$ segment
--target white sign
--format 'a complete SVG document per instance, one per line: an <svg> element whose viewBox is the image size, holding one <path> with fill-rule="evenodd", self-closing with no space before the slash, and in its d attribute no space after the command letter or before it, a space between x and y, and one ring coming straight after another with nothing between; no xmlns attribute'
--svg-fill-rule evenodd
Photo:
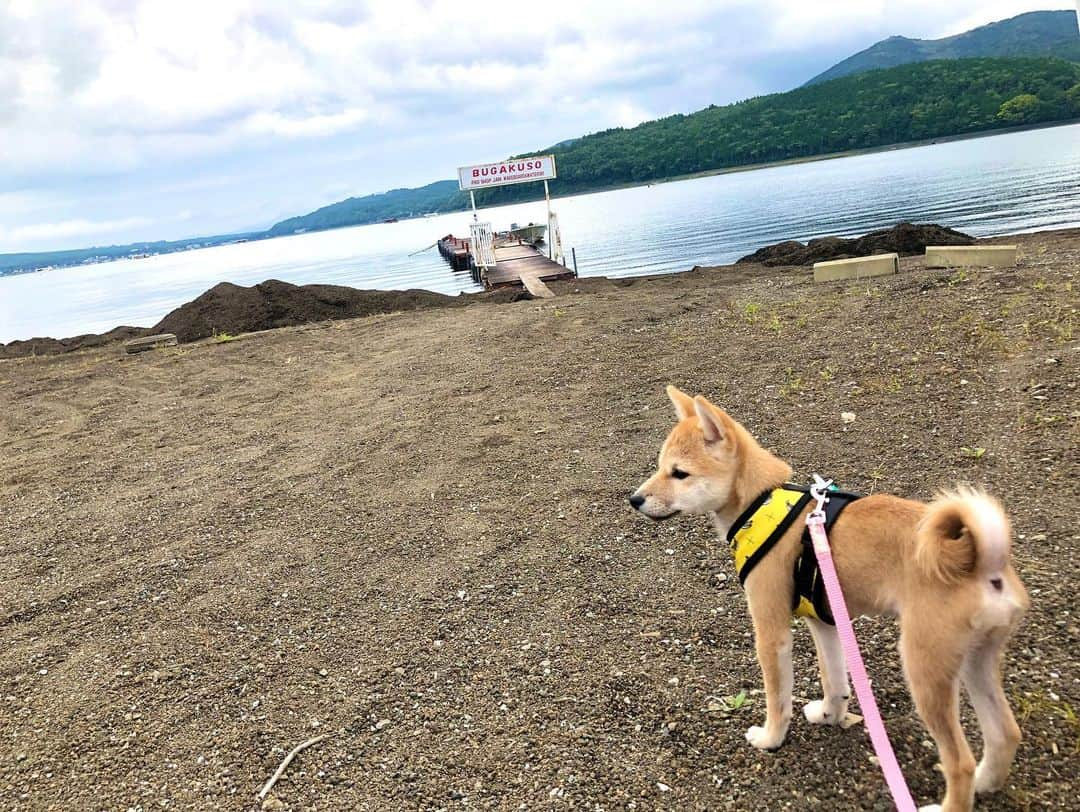
<svg viewBox="0 0 1080 812"><path fill-rule="evenodd" d="M458 171L459 177L459 189L464 190L474 190L519 183L552 179L556 177L555 155L546 155L475 166L460 167Z"/></svg>

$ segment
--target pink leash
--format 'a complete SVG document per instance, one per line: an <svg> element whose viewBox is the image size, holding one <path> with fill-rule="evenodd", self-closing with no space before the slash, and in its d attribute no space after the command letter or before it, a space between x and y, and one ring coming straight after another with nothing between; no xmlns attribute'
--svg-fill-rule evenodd
<svg viewBox="0 0 1080 812"><path fill-rule="evenodd" d="M807 517L807 523L831 610L843 649L847 665L871 741L898 812L915 812L916 808L894 753L885 727L875 701L837 575L825 529L824 505L828 500L827 490L832 480L823 480L815 473L815 483L810 490L811 495L817 502L817 506Z"/></svg>

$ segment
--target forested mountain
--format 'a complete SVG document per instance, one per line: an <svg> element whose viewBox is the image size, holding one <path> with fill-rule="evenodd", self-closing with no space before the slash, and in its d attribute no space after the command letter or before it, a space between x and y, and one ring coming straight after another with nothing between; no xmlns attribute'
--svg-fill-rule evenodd
<svg viewBox="0 0 1080 812"><path fill-rule="evenodd" d="M1010 126L1080 119L1080 64L1053 58L971 59L923 62L858 74L733 104L647 122L631 129L617 128L585 136L532 154L556 153L559 177L552 184L553 194L568 194L739 166L989 130ZM406 212L463 210L468 201L451 180L420 188L352 199L280 223L271 231L277 234L377 221ZM534 199L543 194L535 183L477 191L477 204L488 205Z"/></svg>
<svg viewBox="0 0 1080 812"><path fill-rule="evenodd" d="M303 216L290 218L273 226L269 233L273 235L294 233L299 230L319 230L355 224L378 222L389 219L416 216L430 212L458 210L464 207L465 198L459 191L457 181L443 180L418 188L393 190L385 193L347 199L324 207Z"/></svg>
<svg viewBox="0 0 1080 812"><path fill-rule="evenodd" d="M813 84L863 72L929 60L987 57L1013 57L1054 56L1080 62L1080 31L1077 24L1077 13L1073 11L1037 11L996 22L950 37L934 40L923 40L894 35L844 60L810 80L807 84Z"/></svg>

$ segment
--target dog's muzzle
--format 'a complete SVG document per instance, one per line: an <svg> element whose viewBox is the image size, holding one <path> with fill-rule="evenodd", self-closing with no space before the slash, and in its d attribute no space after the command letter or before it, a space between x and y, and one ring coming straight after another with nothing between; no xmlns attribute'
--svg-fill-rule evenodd
<svg viewBox="0 0 1080 812"><path fill-rule="evenodd" d="M655 515L649 512L645 509L647 497L634 492L629 498L629 503L633 508L654 521L662 521L673 517L679 513L679 511L673 511L664 515Z"/></svg>

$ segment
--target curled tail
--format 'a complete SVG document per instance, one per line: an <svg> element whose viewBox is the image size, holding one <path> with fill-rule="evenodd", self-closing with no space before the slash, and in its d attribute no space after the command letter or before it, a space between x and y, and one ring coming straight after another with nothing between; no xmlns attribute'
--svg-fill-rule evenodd
<svg viewBox="0 0 1080 812"><path fill-rule="evenodd" d="M954 491L943 493L931 503L917 530L915 556L917 563L928 576L947 583L953 583L969 577L985 578L992 581L1001 578L1009 562L1011 530L1007 516L999 502L981 490L963 487Z"/></svg>

